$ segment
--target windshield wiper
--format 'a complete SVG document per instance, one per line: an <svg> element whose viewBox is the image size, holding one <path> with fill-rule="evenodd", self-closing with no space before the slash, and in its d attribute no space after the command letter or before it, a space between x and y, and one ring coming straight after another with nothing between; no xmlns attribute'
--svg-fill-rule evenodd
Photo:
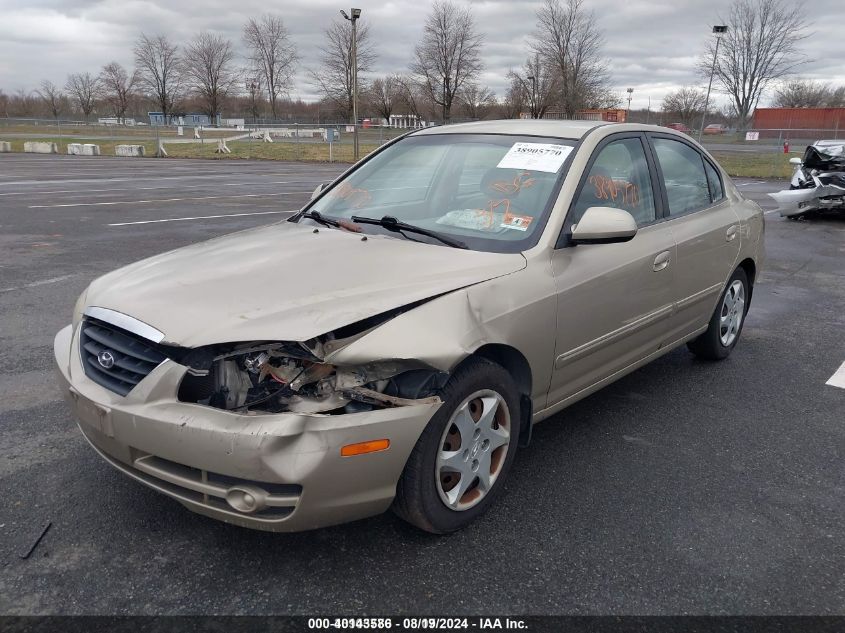
<svg viewBox="0 0 845 633"><path fill-rule="evenodd" d="M351 222L344 220L337 220L327 217L316 211L307 211L300 216L300 218L306 218L317 222L322 225L335 228L339 228L358 233L361 233L361 227Z"/></svg>
<svg viewBox="0 0 845 633"><path fill-rule="evenodd" d="M380 219L357 216L352 216L352 221L359 224L368 224L380 226L390 231L402 233L404 231L427 236L436 239L445 244L456 248L467 249L467 244L459 240L448 237L433 231L400 221L396 218L392 216L384 216Z"/></svg>

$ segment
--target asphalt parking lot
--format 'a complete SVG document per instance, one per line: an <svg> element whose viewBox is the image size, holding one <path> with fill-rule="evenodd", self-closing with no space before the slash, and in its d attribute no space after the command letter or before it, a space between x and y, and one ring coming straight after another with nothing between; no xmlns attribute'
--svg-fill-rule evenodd
<svg viewBox="0 0 845 633"><path fill-rule="evenodd" d="M338 614L429 613L445 615L488 613L555 614L844 614L845 603L845 390L824 384L845 360L845 217L792 223L767 213L767 259L739 346L727 361L713 364L695 360L685 349L676 350L538 426L531 446L520 452L499 503L471 528L443 539L420 533L389 514L347 525L301 534L269 534L237 528L192 514L177 503L137 484L105 464L83 440L53 382L52 336L69 321L76 297L94 277L143 257L222 234L275 221L301 206L315 186L341 172L337 165L233 161L145 160L0 154L0 614ZM738 181L745 193L770 210L767 192L781 188L773 181ZM29 559L20 558L48 521L52 525Z"/></svg>

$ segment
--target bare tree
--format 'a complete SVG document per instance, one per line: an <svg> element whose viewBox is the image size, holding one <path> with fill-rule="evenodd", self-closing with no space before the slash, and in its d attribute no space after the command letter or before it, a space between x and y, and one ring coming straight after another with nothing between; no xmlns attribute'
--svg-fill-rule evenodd
<svg viewBox="0 0 845 633"><path fill-rule="evenodd" d="M397 75L389 75L382 78L377 78L371 83L368 94L371 106L389 124L390 118L400 101L402 96L403 87L401 83L403 79Z"/></svg>
<svg viewBox="0 0 845 633"><path fill-rule="evenodd" d="M599 86L587 91L583 98L583 107L590 109L611 109L620 107L622 100L617 92L607 86Z"/></svg>
<svg viewBox="0 0 845 633"><path fill-rule="evenodd" d="M793 108L836 107L837 97L837 90L841 93L845 92L845 88L832 89L829 85L805 80L793 80L787 82L776 90L773 105L776 107Z"/></svg>
<svg viewBox="0 0 845 633"><path fill-rule="evenodd" d="M237 81L233 64L235 56L231 41L221 36L207 32L200 32L187 46L184 57L184 64L186 80L190 88L202 104L202 110L213 121L217 115L221 113L223 102L228 96Z"/></svg>
<svg viewBox="0 0 845 633"><path fill-rule="evenodd" d="M351 121L353 109L352 42L352 23L345 19L335 19L324 32L325 42L319 49L321 53L319 67L310 71L312 81L324 95L327 101L345 113L347 119ZM371 70L376 57L375 52L370 42L369 25L365 23L357 26L358 85L360 94L367 93L367 86L362 82L360 74Z"/></svg>
<svg viewBox="0 0 845 633"><path fill-rule="evenodd" d="M664 98L662 104L662 111L676 120L692 127L696 120L698 120L703 112L706 98L706 94L701 90L697 88L685 86L677 90L667 94Z"/></svg>
<svg viewBox="0 0 845 633"><path fill-rule="evenodd" d="M136 70L130 75L122 65L117 62L111 62L103 67L100 73L99 79L100 97L108 103L112 112L119 121L124 122L132 93L139 81Z"/></svg>
<svg viewBox="0 0 845 633"><path fill-rule="evenodd" d="M166 36L160 35L149 37L142 33L135 45L134 52L138 75L138 85L148 93L162 113L165 123L169 122L168 118L182 94L183 74L183 62L178 51L178 46L170 42Z"/></svg>
<svg viewBox="0 0 845 633"><path fill-rule="evenodd" d="M433 102L431 101L427 91L415 78L407 76L397 76L399 87L399 95L397 108L404 110L403 114L408 114L416 117L421 120L428 120L428 114L433 111Z"/></svg>
<svg viewBox="0 0 845 633"><path fill-rule="evenodd" d="M481 49L484 37L477 33L473 16L469 8L460 8L448 0L436 0L426 21L422 39L416 46L411 70L418 78L430 99L440 107L443 123L448 122L455 97L465 84L473 82L482 70Z"/></svg>
<svg viewBox="0 0 845 633"><path fill-rule="evenodd" d="M97 98L99 91L99 79L87 72L83 73L75 73L69 75L64 89L67 91L87 120L95 108Z"/></svg>
<svg viewBox="0 0 845 633"><path fill-rule="evenodd" d="M261 78L261 82L267 91L273 118L277 118L277 103L280 96L287 93L290 87L294 71L299 58L282 19L277 16L266 14L259 19L250 18L243 30L243 39L249 52L249 56L254 73Z"/></svg>
<svg viewBox="0 0 845 633"><path fill-rule="evenodd" d="M467 117L474 119L482 119L486 117L497 104L495 94L486 86L483 87L475 83L465 84L457 96L457 99Z"/></svg>
<svg viewBox="0 0 845 633"><path fill-rule="evenodd" d="M37 102L40 98L37 92L28 92L22 89L18 89L10 99L9 110L12 116L28 117L33 115L36 109Z"/></svg>
<svg viewBox="0 0 845 633"><path fill-rule="evenodd" d="M258 74L254 74L251 76L248 75L244 85L247 96L249 100L249 106L250 112L254 121L260 117L261 97L263 90L261 78Z"/></svg>
<svg viewBox="0 0 845 633"><path fill-rule="evenodd" d="M593 104L606 102L609 80L606 61L602 55L604 36L598 26L599 22L592 11L587 12L583 6L585 0L546 0L537 13L537 26L532 45L532 49L544 63L555 69L560 88L559 97L561 109L566 117L573 118L578 110Z"/></svg>
<svg viewBox="0 0 845 633"><path fill-rule="evenodd" d="M501 104L501 110L503 118L520 118L522 114L528 107L525 90L523 85L518 79L511 77L511 82L506 92Z"/></svg>
<svg viewBox="0 0 845 633"><path fill-rule="evenodd" d="M11 100L9 96L0 88L0 111L5 118L9 118L9 105Z"/></svg>
<svg viewBox="0 0 845 633"><path fill-rule="evenodd" d="M804 61L799 52L799 44L806 36L807 23L803 6L782 0L734 0L726 20L728 31L722 38L715 64L714 74L734 102L739 119L740 127L744 127L762 95L772 83L786 76ZM699 69L702 74L709 75L715 54L715 42L710 42L699 63Z"/></svg>
<svg viewBox="0 0 845 633"><path fill-rule="evenodd" d="M511 80L511 89L523 91L521 102L527 107L530 118L540 119L553 104L559 94L560 84L555 68L537 53L527 59L521 71L510 71L508 76ZM511 102L515 102L512 97Z"/></svg>
<svg viewBox="0 0 845 633"><path fill-rule="evenodd" d="M836 107L838 108L845 107L845 86L840 86L830 90L826 104L827 107Z"/></svg>
<svg viewBox="0 0 845 633"><path fill-rule="evenodd" d="M58 120L59 116L62 111L65 101L65 97L60 88L48 80L42 81L39 89L37 92L44 104L50 112L54 119Z"/></svg>

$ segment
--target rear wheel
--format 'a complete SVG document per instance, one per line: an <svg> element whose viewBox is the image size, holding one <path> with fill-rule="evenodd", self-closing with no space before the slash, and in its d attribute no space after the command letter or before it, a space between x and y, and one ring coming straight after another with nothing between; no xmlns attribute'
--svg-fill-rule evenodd
<svg viewBox="0 0 845 633"><path fill-rule="evenodd" d="M398 484L393 509L400 517L426 531L443 534L461 529L486 511L500 491L515 454L519 432L519 400L513 379L502 367L485 359L474 358L460 366L440 394L445 403L431 420L416 444Z"/></svg>
<svg viewBox="0 0 845 633"><path fill-rule="evenodd" d="M687 344L688 348L697 356L711 360L720 360L728 356L737 343L742 329L750 298L749 283L744 269L738 268L733 274L721 296L716 308L710 320L708 328L703 334Z"/></svg>

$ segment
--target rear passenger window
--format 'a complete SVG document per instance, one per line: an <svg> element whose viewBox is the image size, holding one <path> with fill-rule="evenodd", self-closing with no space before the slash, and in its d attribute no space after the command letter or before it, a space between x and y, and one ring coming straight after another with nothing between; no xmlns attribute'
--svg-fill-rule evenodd
<svg viewBox="0 0 845 633"><path fill-rule="evenodd" d="M705 160L704 163L711 196L712 203L721 200L724 196L723 189L719 175L717 171L709 162Z"/></svg>
<svg viewBox="0 0 845 633"><path fill-rule="evenodd" d="M661 138L657 138L652 141L662 171L667 193L670 216L677 216L704 208L711 204L710 190L702 156L696 150L682 142Z"/></svg>
<svg viewBox="0 0 845 633"><path fill-rule="evenodd" d="M639 227L655 220L655 205L649 169L642 143L638 137L611 142L601 149L592 165L571 213L571 220L573 224L578 222L587 208L594 206L612 207L628 211L634 217Z"/></svg>

